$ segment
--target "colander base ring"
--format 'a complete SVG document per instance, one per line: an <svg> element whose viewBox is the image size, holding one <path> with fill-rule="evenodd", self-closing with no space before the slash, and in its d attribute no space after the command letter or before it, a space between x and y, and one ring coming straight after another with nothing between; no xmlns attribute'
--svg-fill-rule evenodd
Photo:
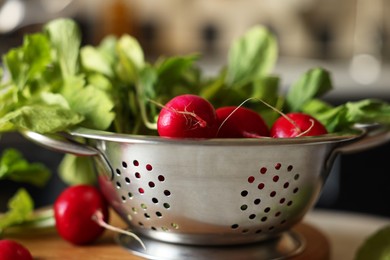
<svg viewBox="0 0 390 260"><path fill-rule="evenodd" d="M306 242L303 236L293 231L285 231L280 237L254 243L241 245L213 246L200 246L180 244L164 242L156 240L140 235L138 235L147 247L145 251L139 243L139 242L128 236L119 233L116 237L117 243L135 255L149 259L168 260L197 259L195 260L204 259L245 259L249 260L266 259L282 259L294 256L302 252L306 246Z"/></svg>

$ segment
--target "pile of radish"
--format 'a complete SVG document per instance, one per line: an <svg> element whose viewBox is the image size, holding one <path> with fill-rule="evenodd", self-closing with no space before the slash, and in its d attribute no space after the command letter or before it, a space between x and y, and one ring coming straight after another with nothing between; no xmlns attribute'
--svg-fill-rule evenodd
<svg viewBox="0 0 390 260"><path fill-rule="evenodd" d="M160 136L172 138L263 138L267 137L276 138L290 138L304 136L316 136L328 133L325 127L317 120L313 116L298 112L284 114L279 110L280 117L274 123L270 129L266 124L261 115L255 111L241 106L232 106L222 107L215 109L212 104L200 96L188 94L184 94L173 98L163 107L159 115L157 123L157 129Z"/></svg>

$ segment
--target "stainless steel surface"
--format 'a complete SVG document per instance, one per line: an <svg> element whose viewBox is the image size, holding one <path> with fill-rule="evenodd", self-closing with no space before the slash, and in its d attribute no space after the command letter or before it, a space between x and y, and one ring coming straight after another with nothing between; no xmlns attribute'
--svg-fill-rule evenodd
<svg viewBox="0 0 390 260"><path fill-rule="evenodd" d="M319 137L307 137L287 139L239 139L177 140L154 137L123 135L85 129L74 130L71 135L87 138L88 145L79 144L80 147L93 147L99 154L95 161L101 190L111 205L136 233L161 241L185 244L208 245L218 245L239 244L267 240L279 235L299 222L316 201L331 167L335 155L344 150L349 152L353 151L352 144L360 150L390 139L387 129L363 126L363 134L347 136L332 135ZM37 135L26 135L30 138L47 146L46 141ZM62 145L56 149L66 152L75 153L74 149L67 149Z"/></svg>
<svg viewBox="0 0 390 260"><path fill-rule="evenodd" d="M180 260L184 259L189 260L207 260L211 259L215 260L238 259L252 260L265 259L269 260L274 259L284 259L295 255L301 253L304 248L306 243L304 238L300 235L294 232L284 232L281 236L266 242L255 243L246 245L234 246L211 246L203 247L179 244L166 243L144 237L141 237L142 241L146 244L146 251L133 239L127 236L121 235L117 236L117 240L119 244L134 254L148 259L169 260Z"/></svg>

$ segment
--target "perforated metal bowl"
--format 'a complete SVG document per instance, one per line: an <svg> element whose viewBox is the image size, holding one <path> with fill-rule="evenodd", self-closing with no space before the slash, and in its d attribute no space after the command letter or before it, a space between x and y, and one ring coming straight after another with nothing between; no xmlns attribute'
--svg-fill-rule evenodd
<svg viewBox="0 0 390 260"><path fill-rule="evenodd" d="M60 140L30 132L24 133L28 138L46 146L57 150L82 156L93 156L101 190L111 205L136 233L161 241L195 245L217 245L240 244L265 240L279 235L299 222L316 201L331 168L334 157L340 152L358 151L382 143L390 138L389 131L380 127L364 127L360 134L344 136L330 135L319 137L306 137L287 139L236 139L178 140L155 137L135 136L80 129L70 132L71 136L82 137L87 140L87 144L83 144Z"/></svg>

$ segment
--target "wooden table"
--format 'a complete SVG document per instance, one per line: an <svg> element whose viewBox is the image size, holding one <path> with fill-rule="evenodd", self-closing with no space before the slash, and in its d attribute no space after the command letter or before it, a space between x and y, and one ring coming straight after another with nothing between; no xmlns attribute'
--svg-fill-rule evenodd
<svg viewBox="0 0 390 260"><path fill-rule="evenodd" d="M93 244L86 246L75 246L61 239L57 234L55 230L51 230L46 232L34 235L32 234L14 235L6 238L15 240L21 243L29 249L35 260L64 259L117 259L140 260L145 259L131 253L117 244L114 240L115 233L111 231L105 231L104 235ZM302 235L306 238L307 247L302 253L292 258L293 260L316 259L329 259L330 253L329 243L326 237L314 227L305 223L301 223L295 227L295 231ZM125 227L124 223L117 215L112 212L111 217L111 224L120 227Z"/></svg>

